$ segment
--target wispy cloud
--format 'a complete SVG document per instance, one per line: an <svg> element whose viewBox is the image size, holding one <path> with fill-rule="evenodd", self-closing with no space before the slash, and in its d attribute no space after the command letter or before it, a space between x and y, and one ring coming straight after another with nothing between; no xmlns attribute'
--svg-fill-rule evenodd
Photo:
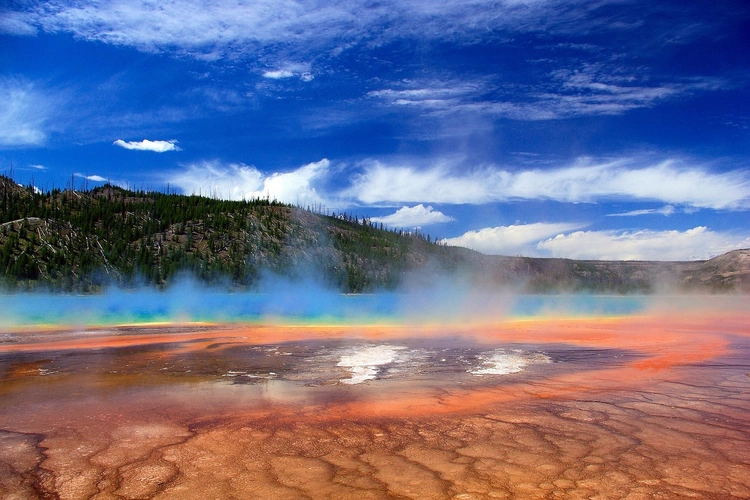
<svg viewBox="0 0 750 500"><path fill-rule="evenodd" d="M447 0L437 2L398 0L322 3L303 0L229 0L208 3L198 0L175 0L157 3L144 0L112 0L107 2L54 0L46 2L21 2L26 10L5 10L0 17L0 32L21 35L41 32L70 33L80 39L217 61L241 61L267 81L297 79L306 82L315 78L311 62L336 69L335 59L349 51L357 51L358 60L365 65L381 59L370 50L397 40L415 40L438 44L514 46L514 35L520 33L535 38L539 48L550 47L549 33L570 34L625 32L639 28L638 35L630 38L629 58L596 55L597 62L584 64L577 58L543 58L545 63L525 62L525 69L516 76L492 68L465 81L449 74L383 83L381 89L362 89L362 95L399 110L427 114L468 114L519 120L549 120L581 116L616 115L635 109L652 107L664 101L727 86L720 78L684 78L645 70L636 61L641 36L653 47L663 34L653 28L645 32L642 19L615 2L606 9L578 0L475 0L471 1ZM695 17L683 19L676 8L670 11L672 22L692 33L700 28ZM591 44L567 43L565 51L586 52L585 61L591 61ZM656 9L645 2L637 9L639 13ZM721 25L717 12L710 22ZM621 10L632 16L626 23Z"/></svg>
<svg viewBox="0 0 750 500"><path fill-rule="evenodd" d="M226 164L216 161L201 162L188 165L183 171L170 173L163 180L178 187L186 194L199 194L204 196L235 200L266 198L292 204L304 205L317 204L331 207L336 206L334 201L327 199L318 190L318 185L324 183L329 173L330 163L326 158L317 162L310 163L289 172L280 172L265 174L253 166L233 163Z"/></svg>
<svg viewBox="0 0 750 500"><path fill-rule="evenodd" d="M531 119L562 118L577 116L604 115L618 115L635 109L652 107L665 100L683 97L699 92L713 91L725 88L730 84L721 78L707 77L684 79L672 77L664 77L651 73L647 76L636 73L637 68L623 67L619 65L596 63L589 63L575 70L559 69L551 71L547 79L541 82L547 86L547 91L538 92L538 85L529 93L527 103L514 103L517 111L526 111ZM498 112L504 112L501 106Z"/></svg>
<svg viewBox="0 0 750 500"><path fill-rule="evenodd" d="M294 77L294 73L288 70L274 70L272 71L267 71L263 73L263 77L273 79L282 79Z"/></svg>
<svg viewBox="0 0 750 500"><path fill-rule="evenodd" d="M672 230L662 231L647 230L631 231L578 231L567 234L561 234L538 243L537 248L540 252L555 257L563 257L577 259L617 260L698 260L707 259L734 249L750 247L750 235L746 232L742 233L721 232L713 231L702 225L685 231Z"/></svg>
<svg viewBox="0 0 750 500"><path fill-rule="evenodd" d="M38 32L35 26L34 17L24 12L15 12L4 8L0 8L0 33L4 34L25 36L34 35Z"/></svg>
<svg viewBox="0 0 750 500"><path fill-rule="evenodd" d="M395 213L385 216L371 218L371 222L382 223L392 227L412 228L453 221L454 218L446 215L430 206L425 207L422 203L412 207L405 206L399 209Z"/></svg>
<svg viewBox="0 0 750 500"><path fill-rule="evenodd" d="M513 21L541 14L539 10L528 7L548 2L532 2L527 5L511 2L496 3L489 0L476 0L471 2L445 1L437 3L391 0L376 4L365 2L325 3L290 0L257 0L251 4L238 0L208 3L197 0L175 0L157 5L146 1L114 0L104 3L85 1L71 3L55 0L38 4L28 12L10 12L3 26L6 32L21 34L33 33L36 29L71 32L81 38L119 45L130 45L148 51L178 48L205 57L217 57L240 50L251 51L255 44L294 44L311 49L319 49L322 43L338 46L349 42L378 37L382 39L403 36L445 36L446 30L454 37L464 36L473 39L479 34L487 34L488 28L513 25Z"/></svg>
<svg viewBox="0 0 750 500"><path fill-rule="evenodd" d="M75 173L74 176L80 178L96 182L107 182L107 178L104 177L99 175L93 174L95 175L87 175L79 173Z"/></svg>
<svg viewBox="0 0 750 500"><path fill-rule="evenodd" d="M580 228L585 224L577 223L541 223L536 223L484 228L479 230L467 232L458 237L441 240L443 244L468 248L490 255L519 255L530 256L538 253L536 247L540 241L551 236Z"/></svg>
<svg viewBox="0 0 750 500"><path fill-rule="evenodd" d="M239 0L206 3L200 0L175 0L157 3L144 0L112 0L107 2L51 0L43 1L21 2L26 11L3 10L0 20L0 32L15 34L32 34L39 30L50 32L69 32L82 39L135 47L145 51L172 50L207 58L217 58L231 54L256 52L259 46L295 46L299 52L320 53L323 48L337 55L354 44L365 43L377 46L397 38L439 39L472 43L493 38L503 39L510 33L545 33L545 43L549 43L548 34L620 33L637 29L641 37L648 34L643 21L651 10L666 9L644 3L637 8L638 15L613 8L600 8L602 4L572 0L470 0L443 0L438 2L425 0L386 0L376 3L363 1L337 2L314 2L303 0L256 0L251 3ZM671 8L669 29L693 33L700 30L702 23L696 23L696 16L680 16L685 9ZM652 22L655 35L663 43L664 27ZM730 15L717 9L710 18L714 19ZM590 49L588 44L570 44L571 48Z"/></svg>
<svg viewBox="0 0 750 500"><path fill-rule="evenodd" d="M635 210L619 213L607 214L607 216L612 217L628 217L646 215L651 215L655 214L667 216L674 214L677 210L674 206L670 205L665 205L664 207L652 209L643 209Z"/></svg>
<svg viewBox="0 0 750 500"><path fill-rule="evenodd" d="M477 99L482 93L487 91L485 82L476 81L466 82L455 80L442 81L438 80L432 80L420 81L409 80L398 82L397 88L389 88L367 92L368 97L380 99L386 103L398 106L410 106L431 109L440 109L452 107Z"/></svg>
<svg viewBox="0 0 750 500"><path fill-rule="evenodd" d="M28 81L12 78L0 78L0 147L37 146L41 145L47 140L47 134L45 130L45 123L48 119L49 111L52 106L42 92L38 91L34 85Z"/></svg>
<svg viewBox="0 0 750 500"><path fill-rule="evenodd" d="M14 17L5 29L18 34L32 33L36 29L48 32L69 32L82 39L132 47L148 52L166 51L179 53L210 60L258 52L259 47L298 45L300 51L319 49L342 37L357 40L367 35L372 25L381 26L380 17L389 10L367 7L355 2L340 5L292 0L257 0L250 4L241 0L230 0L208 3L198 0L177 0L156 4L147 1L114 0L103 3L88 1L71 3L59 0L39 2L26 12L13 12Z"/></svg>
<svg viewBox="0 0 750 500"><path fill-rule="evenodd" d="M710 91L726 88L729 84L720 78L662 79L649 78L628 72L628 68L602 64L588 64L575 71L567 69L554 69L534 80L509 86L488 76L463 82L456 78L415 80L393 82L388 88L370 91L368 97L378 99L386 105L416 110L429 116L444 115L476 114L528 121L549 120L581 116L618 115L635 109L652 107L666 100L688 96L693 93Z"/></svg>
<svg viewBox="0 0 750 500"><path fill-rule="evenodd" d="M261 75L265 78L280 80L289 78L298 77L303 81L308 82L314 80L314 76L310 69L310 64L294 63L288 63L277 69L264 71Z"/></svg>
<svg viewBox="0 0 750 500"><path fill-rule="evenodd" d="M150 151L160 153L171 151L178 151L182 150L175 144L179 141L173 140L165 141L159 140L153 141L145 139L141 141L125 141L121 139L117 139L112 144L129 150L146 151Z"/></svg>
<svg viewBox="0 0 750 500"><path fill-rule="evenodd" d="M362 173L344 193L366 204L418 202L424 203L477 204L518 200L550 200L573 203L590 203L602 200L648 200L699 208L738 210L750 208L750 177L746 171L713 172L705 168L674 160L650 161L634 158L603 161L581 158L571 165L544 169L513 170L490 166L467 172L455 168L448 162L439 162L427 168L421 168L407 162L392 164L373 161L364 164Z"/></svg>

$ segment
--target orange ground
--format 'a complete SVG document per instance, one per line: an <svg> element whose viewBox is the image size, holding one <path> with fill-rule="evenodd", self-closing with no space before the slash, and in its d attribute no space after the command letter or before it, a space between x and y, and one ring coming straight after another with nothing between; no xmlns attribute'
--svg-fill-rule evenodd
<svg viewBox="0 0 750 500"><path fill-rule="evenodd" d="M99 329L6 332L0 345L0 497L9 498L619 498L750 498L750 313L686 311L625 318L520 320L464 327L397 327L182 325ZM462 372L415 373L408 377L370 381L359 386L305 384L295 370L305 368L308 358L282 365L275 346L304 346L306 342L360 341L397 344L417 339L421 344L444 343L447 336L475 346L530 346L557 356L553 364L534 366L520 374L473 378ZM292 370L260 383L228 384L228 360L263 364L267 372L281 368ZM301 350L282 353L295 357Z"/></svg>

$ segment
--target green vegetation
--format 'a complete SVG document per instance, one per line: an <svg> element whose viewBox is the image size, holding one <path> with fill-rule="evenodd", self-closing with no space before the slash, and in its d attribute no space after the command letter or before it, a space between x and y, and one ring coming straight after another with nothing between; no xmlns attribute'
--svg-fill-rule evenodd
<svg viewBox="0 0 750 500"><path fill-rule="evenodd" d="M464 282L473 288L486 289L509 287L514 291L537 293L564 292L648 293L658 289L720 292L739 291L750 292L750 250L740 250L703 262L626 262L487 256L466 249L439 245L428 235L389 230L344 214L329 215L264 199L239 202L155 192L136 192L109 185L88 191L56 190L44 193L16 184L11 178L0 176L0 286L10 290L41 290L91 293L112 285L124 287L142 286L167 287L184 275L208 284L243 289L256 289L266 273L291 278L310 278L346 293L394 289L407 283L435 286L434 276L453 277L453 285Z"/></svg>
<svg viewBox="0 0 750 500"><path fill-rule="evenodd" d="M0 177L0 268L7 288L29 290L42 287L55 291L93 292L109 285L128 287L138 285L167 286L179 276L189 275L209 284L222 284L245 288L255 286L263 273L271 273L294 278L309 274L342 291L354 292L397 287L404 273L445 252L424 235L390 231L345 215L329 216L264 199L240 202L153 192L136 192L109 185L86 191L59 190L43 193L18 185L7 177Z"/></svg>

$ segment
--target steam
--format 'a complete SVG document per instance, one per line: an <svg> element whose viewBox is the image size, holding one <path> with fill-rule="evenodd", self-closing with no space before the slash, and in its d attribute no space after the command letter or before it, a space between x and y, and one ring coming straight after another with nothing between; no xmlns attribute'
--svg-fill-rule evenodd
<svg viewBox="0 0 750 500"><path fill-rule="evenodd" d="M64 327L82 327L94 325L131 325L161 323L205 323L374 325L465 326L497 323L511 317L630 314L644 309L644 299L636 297L556 296L515 295L509 292L487 292L473 290L457 281L437 280L427 284L414 285L402 291L354 295L340 293L313 281L294 281L279 278L267 281L258 291L229 292L225 289L208 288L188 279L162 292L149 288L133 290L113 289L97 295L25 294L4 295L0 301L0 329L45 325Z"/></svg>
<svg viewBox="0 0 750 500"><path fill-rule="evenodd" d="M231 291L227 288L210 288L190 278L181 279L162 292L149 287L131 290L112 288L98 295L69 295L46 293L0 295L0 330L48 325L59 327L85 327L95 325L134 325L154 323L211 323L331 325L411 325L444 329L497 324L510 319L550 317L606 317L668 312L687 313L695 311L741 310L745 307L746 295L713 297L669 294L666 287L660 295L611 295L574 294L534 295L521 293L525 284L502 289L478 286L474 278L457 272L451 275L426 270L406 276L399 291L381 291L370 294L344 294L327 286L311 272L292 279L269 274L262 277L254 291Z"/></svg>

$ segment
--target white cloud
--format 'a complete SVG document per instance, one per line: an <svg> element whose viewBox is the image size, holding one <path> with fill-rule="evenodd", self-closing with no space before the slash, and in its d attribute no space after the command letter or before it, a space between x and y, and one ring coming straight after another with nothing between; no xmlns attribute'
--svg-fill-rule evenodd
<svg viewBox="0 0 750 500"><path fill-rule="evenodd" d="M303 63L287 63L278 68L279 69L265 71L262 75L264 78L275 79L285 79L294 77L298 77L303 81L308 82L313 80L314 76L310 71L310 65Z"/></svg>
<svg viewBox="0 0 750 500"><path fill-rule="evenodd" d="M599 9L581 1L532 0L528 1L510 0L385 0L377 3L363 1L325 2L302 0L226 0L215 2L199 0L171 0L163 3L146 0L110 0L104 3L92 0L20 2L27 12L2 11L2 28L12 34L32 34L37 31L72 33L79 38L118 45L132 46L145 51L170 50L215 59L238 53L260 53L259 48L278 47L286 51L339 54L348 48L360 43L378 46L400 37L471 42L507 37L509 32L554 33L572 33L579 37L592 31L607 32L640 27L640 23L625 24L618 18L623 13L607 9ZM648 17L648 4L639 5L640 18ZM694 18L690 18L690 25L695 26Z"/></svg>
<svg viewBox="0 0 750 500"><path fill-rule="evenodd" d="M389 104L400 106L412 106L430 109L438 109L456 106L467 100L471 100L477 97L482 92L487 90L484 82L474 81L470 82L430 80L426 81L413 81L398 82L401 88L395 89L384 89L367 92L368 97L381 99Z"/></svg>
<svg viewBox="0 0 750 500"><path fill-rule="evenodd" d="M616 260L698 260L707 259L734 249L750 247L750 237L746 234L713 231L702 226L684 231L671 230L661 231L646 230L634 231L578 231L567 234L561 234L538 243L537 249L550 256L577 259Z"/></svg>
<svg viewBox="0 0 750 500"><path fill-rule="evenodd" d="M448 32L454 37L467 36L472 39L486 34L489 27L511 26L516 19L539 14L538 10L508 2L500 4L492 0L458 1L444 1L436 4L403 0L388 0L377 5L361 1L343 2L311 2L303 0L256 0L251 3L241 0L227 0L207 3L201 0L174 0L156 3L145 0L111 0L107 2L51 0L39 3L27 12L7 11L3 26L8 33L31 34L38 28L48 32L71 32L80 38L119 45L133 46L146 51L178 49L198 56L217 58L236 51L253 51L261 44L295 45L303 50L318 50L323 44L335 47L373 38L387 39L404 35L426 37L444 36Z"/></svg>
<svg viewBox="0 0 750 500"><path fill-rule="evenodd" d="M583 158L572 165L554 168L512 171L497 167L487 167L468 172L459 172L447 162L440 162L428 168L419 168L408 163L391 165L373 161L364 165L364 171L344 193L368 204L416 202L433 203L477 204L517 200L550 200L573 203L590 203L606 200L649 200L697 208L726 209L750 209L750 177L746 171L712 172L704 168L673 160L653 162L630 158L600 162Z"/></svg>
<svg viewBox="0 0 750 500"><path fill-rule="evenodd" d="M237 200L258 198L262 194L263 184L263 174L254 167L242 164L234 164L224 165L218 162L205 161L205 162L189 164L183 172L169 174L164 180L169 183L180 188L184 193L224 199Z"/></svg>
<svg viewBox="0 0 750 500"><path fill-rule="evenodd" d="M514 86L512 94L504 94L487 82L482 85L453 82L448 86L439 85L425 88L401 89L386 89L368 92L368 97L376 97L393 106L410 106L430 116L441 115L449 116L474 114L528 121L554 120L580 116L619 115L635 109L652 107L665 100L682 96L698 91L716 90L726 84L717 80L708 86L703 82L666 82L661 84L643 85L619 85L592 82L587 85L562 83L549 76L524 87Z"/></svg>
<svg viewBox="0 0 750 500"><path fill-rule="evenodd" d="M96 182L107 182L107 178L103 177L99 175L86 175L78 173L73 174L77 177L82 178Z"/></svg>
<svg viewBox="0 0 750 500"><path fill-rule="evenodd" d="M413 108L429 116L443 115L450 116L473 114L508 118L527 121L551 120L579 116L604 115L618 115L634 109L652 107L665 100L698 92L713 91L727 86L727 82L718 78L701 78L661 81L652 75L644 76L617 65L589 64L575 70L565 69L553 69L533 82L509 85L505 81L498 82L486 77L464 81L454 78L439 79L403 80L390 83L388 88L371 91L366 95L371 98L378 98L388 105Z"/></svg>
<svg viewBox="0 0 750 500"><path fill-rule="evenodd" d="M539 241L550 236L580 228L583 224L575 223L534 223L484 228L476 231L470 231L458 237L440 240L443 244L468 248L490 255L522 255L529 256L536 253L536 246Z"/></svg>
<svg viewBox="0 0 750 500"><path fill-rule="evenodd" d="M135 141L126 141L118 139L113 142L113 144L129 150L150 151L161 153L171 151L180 151L181 149L176 145L177 141L175 140L164 141L160 140L153 141L145 139L139 142Z"/></svg>
<svg viewBox="0 0 750 500"><path fill-rule="evenodd" d="M642 209L619 213L607 214L607 216L612 217L625 217L645 215L658 214L666 216L672 215L677 211L675 207L671 205L667 205L661 208L653 209Z"/></svg>
<svg viewBox="0 0 750 500"><path fill-rule="evenodd" d="M701 226L684 231L670 230L659 231L649 230L624 231L608 230L579 230L583 224L569 223L534 223L519 225L503 226L470 231L459 237L440 240L446 245L470 248L491 255L519 255L535 257L552 257L593 260L647 260L670 261L700 260L707 259L734 249L750 247L750 233L717 232Z"/></svg>
<svg viewBox="0 0 750 500"><path fill-rule="evenodd" d="M344 196L352 196L366 204L416 202L427 202L456 204L467 203L481 204L493 201L493 197L484 183L493 175L487 171L462 174L451 172L449 166L441 162L431 168L421 169L408 164L404 165L389 165L375 160L367 163L363 174L355 179L351 187L344 192Z"/></svg>
<svg viewBox="0 0 750 500"><path fill-rule="evenodd" d="M538 94L537 106L547 108L557 116L600 115L620 114L628 110L652 106L658 102L688 91L695 90L695 85L675 82L645 85L645 81L638 85L640 78L634 75L617 75L621 68L596 65L588 65L573 71L565 69L552 72L550 81L559 83L552 92Z"/></svg>
<svg viewBox="0 0 750 500"><path fill-rule="evenodd" d="M307 64L285 62L291 60L314 60L323 54L338 55L351 47L370 49L400 38L466 43L511 40L514 33L575 33L620 31L638 27L640 23L614 23L613 16L579 1L445 0L437 2L406 0L324 2L301 0L226 0L208 3L201 0L172 0L163 3L144 0L77 1L54 0L30 4L26 12L4 10L0 16L0 31L18 35L32 34L38 31L71 33L79 39L133 47L146 52L163 51L212 60L244 58L251 54L258 65L269 69L261 73L263 77L276 80L297 77L306 82L314 78ZM393 105L429 113L471 113L523 120L545 120L579 116L619 114L698 91L715 90L722 82L705 78L692 80L660 79L653 74L643 77L643 68L624 69L616 65L625 63L617 57L605 67L591 64L570 70L570 61L561 57L565 69L559 71L559 62L533 69L538 80L529 84L508 84L507 74L497 80L488 97L484 82L438 81L429 78L421 82L393 82L390 87L368 93ZM694 28L696 24L693 18L685 28Z"/></svg>
<svg viewBox="0 0 750 500"><path fill-rule="evenodd" d="M6 146L10 147L23 146L38 146L43 144L47 137L44 128L51 106L47 98L30 83L22 80L6 78L0 80L0 147Z"/></svg>
<svg viewBox="0 0 750 500"><path fill-rule="evenodd" d="M433 224L449 222L455 220L454 218L446 215L430 206L426 207L422 204L411 207L405 206L399 209L395 213L381 217L375 217L371 218L372 222L385 224L392 227L412 228L425 226Z"/></svg>
<svg viewBox="0 0 750 500"><path fill-rule="evenodd" d="M263 73L263 77L273 79L281 79L290 78L296 75L288 70L275 70L273 71L267 71Z"/></svg>
<svg viewBox="0 0 750 500"><path fill-rule="evenodd" d="M0 9L0 32L2 34L27 36L36 34L37 30L33 24L33 20L23 13Z"/></svg>
<svg viewBox="0 0 750 500"><path fill-rule="evenodd" d="M264 174L255 167L242 164L223 164L219 162L205 162L188 165L185 171L169 174L164 180L177 187L187 194L199 194L204 196L235 200L265 198L291 204L307 205L316 204L332 207L334 204L319 194L316 185L326 180L330 164L326 158L317 162L310 163L290 172Z"/></svg>
<svg viewBox="0 0 750 500"><path fill-rule="evenodd" d="M286 52L293 46L300 52L316 51L343 38L358 40L364 38L392 17L390 8L369 8L357 2L331 4L301 0L225 0L218 2L206 2L202 0L174 0L156 3L146 0L112 0L105 2L84 0L72 3L62 0L52 0L40 3L27 12L18 12L7 29L20 33L38 29L48 32L68 32L81 39L137 48L147 52L164 51L181 53L204 59L213 60L251 53L256 54L275 46Z"/></svg>
<svg viewBox="0 0 750 500"><path fill-rule="evenodd" d="M283 202L304 206L310 204L327 204L331 202L323 198L317 191L315 186L316 182L321 181L327 176L330 165L329 159L322 160L305 165L291 172L279 173L274 173L264 179L264 193Z"/></svg>
<svg viewBox="0 0 750 500"><path fill-rule="evenodd" d="M490 166L462 172L455 160L437 160L432 165L420 168L407 161L386 164L373 159L361 164L361 174L349 179L334 179L327 159L284 173L263 174L254 167L240 164L223 165L216 162L192 163L179 178L187 192L219 193L219 197L237 199L269 196L288 203L305 205L324 202L327 206L412 204L387 217L390 224L397 225L399 220L435 223L442 214L428 208L429 203L475 205L499 202L552 200L564 203L597 203L615 200L634 201L655 201L665 203L663 208L629 212L621 215L670 214L678 209L686 213L698 209L743 210L750 208L750 177L746 171L714 172L685 163L671 160L649 162L631 158L604 162L581 159L568 166L542 169L509 170ZM340 188L323 193L321 188L344 184Z"/></svg>

